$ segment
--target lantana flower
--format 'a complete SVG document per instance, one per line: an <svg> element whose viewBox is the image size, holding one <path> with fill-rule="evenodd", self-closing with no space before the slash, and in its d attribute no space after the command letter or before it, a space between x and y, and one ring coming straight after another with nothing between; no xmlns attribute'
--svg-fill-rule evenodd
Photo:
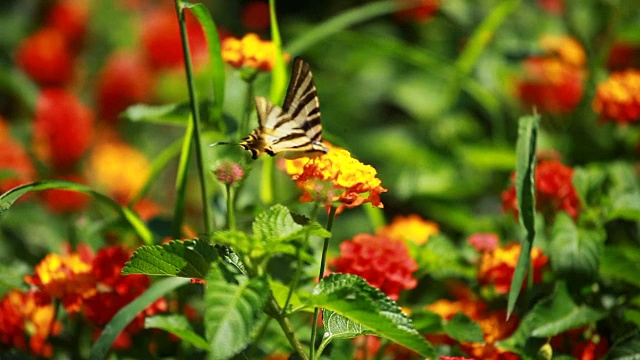
<svg viewBox="0 0 640 360"><path fill-rule="evenodd" d="M0 299L0 344L27 351L36 356L48 358L53 355L53 347L47 340L51 337L58 335L62 332L62 324L58 321L54 319L54 307L50 304L40 304L37 300L37 295L33 292L22 292L18 290L11 290Z"/></svg>
<svg viewBox="0 0 640 360"><path fill-rule="evenodd" d="M613 121L619 124L630 123L640 121L640 71L631 69L625 71L612 73L608 79L598 85L595 98L593 102L593 110L600 114L601 119L605 121Z"/></svg>
<svg viewBox="0 0 640 360"><path fill-rule="evenodd" d="M406 244L402 241L396 240L383 236L376 236L362 233L355 236L352 240L344 241L340 244L340 256L330 261L330 267L336 272L354 274L364 278L370 285L379 289L392 299L397 300L401 291L413 289L417 286L417 281L412 274L418 269L418 265L410 255Z"/></svg>
<svg viewBox="0 0 640 360"><path fill-rule="evenodd" d="M542 111L557 114L569 112L575 108L582 97L584 90L586 55L581 45L574 39L564 36L545 36L540 41L540 46L545 54L541 56L531 56L524 62L524 75L517 83L517 95L525 104L534 106Z"/></svg>
<svg viewBox="0 0 640 360"><path fill-rule="evenodd" d="M9 126L0 119L0 150L0 177L0 194L6 192L12 188L35 180L36 172L31 160L25 148L17 141L13 140L10 136Z"/></svg>
<svg viewBox="0 0 640 360"><path fill-rule="evenodd" d="M65 35L58 29L49 27L45 27L34 33L22 41L17 50L16 59L18 66L32 79L41 86L61 86L66 85L72 80L74 63L74 57Z"/></svg>
<svg viewBox="0 0 640 360"><path fill-rule="evenodd" d="M477 277L480 284L491 284L498 294L507 294L510 288L512 279L521 249L520 243L511 243L511 244L488 251L483 252L480 259ZM535 247L531 250L531 259L533 274L533 284L541 282L544 268L548 261L548 257L539 248Z"/></svg>
<svg viewBox="0 0 640 360"><path fill-rule="evenodd" d="M348 151L324 142L325 146L329 149L328 153L314 158L301 158L290 160L285 160L284 166L286 171L296 183L299 188L303 190L303 196L299 199L303 202L315 201L329 208L336 202L340 203L337 208L337 214L345 208L353 208L369 202L374 206L382 208L383 206L379 195L387 190L381 186L381 181L377 177L377 172L372 166L364 164L352 157Z"/></svg>
<svg viewBox="0 0 640 360"><path fill-rule="evenodd" d="M418 245L422 245L426 243L432 235L439 233L439 226L434 222L422 219L418 214L412 214L407 216L396 216L390 224L383 227L378 230L378 234L392 238L399 239L406 241L410 241Z"/></svg>
<svg viewBox="0 0 640 360"><path fill-rule="evenodd" d="M573 177L573 169L563 164L557 160L546 160L542 159L538 163L535 170L536 208L547 216L552 216L559 211L564 211L574 219L578 218L580 206L580 201L578 197L572 181ZM515 185L513 185L502 193L502 206L504 211L513 214L517 219L518 211Z"/></svg>
<svg viewBox="0 0 640 360"><path fill-rule="evenodd" d="M569 354L578 359L599 359L603 358L609 349L609 343L606 338L597 333L594 328L589 326L570 330L552 337L550 343L554 350L554 354L561 353Z"/></svg>
<svg viewBox="0 0 640 360"><path fill-rule="evenodd" d="M249 68L267 72L272 70L275 60L276 48L273 42L259 39L261 38L255 33L248 33L241 39L230 37L225 38L222 42L222 56L225 62L236 68Z"/></svg>

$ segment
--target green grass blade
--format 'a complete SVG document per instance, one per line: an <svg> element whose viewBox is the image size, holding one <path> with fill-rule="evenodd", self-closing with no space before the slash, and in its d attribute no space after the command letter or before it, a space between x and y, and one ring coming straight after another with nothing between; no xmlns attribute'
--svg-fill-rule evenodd
<svg viewBox="0 0 640 360"><path fill-rule="evenodd" d="M182 223L184 219L186 198L186 189L188 169L190 160L190 151L193 138L193 122L189 121L182 142L181 152L176 177L175 189L176 193L176 201L174 207L172 227L172 238L180 238Z"/></svg>
<svg viewBox="0 0 640 360"><path fill-rule="evenodd" d="M140 238L147 244L153 244L153 236L151 232L140 218L130 209L119 204L109 197L87 186L68 181L56 180L44 180L35 182L16 187L1 195L0 196L0 221L3 216L15 202L19 198L28 192L48 190L53 189L66 190L84 193L91 196L110 207L120 214L132 227Z"/></svg>

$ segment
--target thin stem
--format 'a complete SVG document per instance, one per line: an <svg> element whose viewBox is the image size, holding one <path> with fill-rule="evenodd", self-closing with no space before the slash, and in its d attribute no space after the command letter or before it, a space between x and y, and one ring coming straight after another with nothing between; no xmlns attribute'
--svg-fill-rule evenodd
<svg viewBox="0 0 640 360"><path fill-rule="evenodd" d="M277 303L272 294L271 293L266 305L265 312L270 316L276 320L284 332L287 339L292 347L299 357L303 360L307 360L309 359L305 353L301 343L298 340L295 335L295 330L293 326L287 317L281 315L281 311Z"/></svg>
<svg viewBox="0 0 640 360"><path fill-rule="evenodd" d="M310 351L310 358L314 360L315 344L317 333L317 325L319 314L319 308L315 307L314 310L311 338ZM324 272L327 253L330 237L324 239L323 248L321 259L320 268L318 279L321 280L323 277ZM330 232L332 228L337 209L336 207L332 206L329 214L326 229Z"/></svg>
<svg viewBox="0 0 640 360"><path fill-rule="evenodd" d="M260 197L262 202L265 206L269 206L273 201L273 177L274 161L272 157L264 157L262 164L261 182L260 193Z"/></svg>
<svg viewBox="0 0 640 360"><path fill-rule="evenodd" d="M245 80L246 85L245 102L245 108L241 120L239 127L237 136L239 140L248 135L250 127L249 126L249 122L253 108L253 96L254 98L253 81L255 77Z"/></svg>
<svg viewBox="0 0 640 360"><path fill-rule="evenodd" d="M227 223L230 231L236 231L236 220L234 206L234 193L232 185L226 184L227 207Z"/></svg>
<svg viewBox="0 0 640 360"><path fill-rule="evenodd" d="M191 61L189 46L187 37L186 24L184 13L180 0L175 0L175 6L180 28L185 69L187 80L191 110L194 127L194 136L196 155L196 159L199 176L202 200L205 231L209 235L212 231L212 218L210 214L210 210L208 198L207 183L205 176L205 167L202 149L201 139L200 118Z"/></svg>
<svg viewBox="0 0 640 360"><path fill-rule="evenodd" d="M309 240L310 232L307 230L305 233L305 237L303 242L303 246L296 248L297 264L296 271L293 279L290 285L289 291L283 307L281 315L284 316L288 307L293 293L299 281L302 272L303 264L303 260L301 255L301 251L309 248ZM319 209L318 203L316 202L311 212L310 219L313 222L317 217Z"/></svg>

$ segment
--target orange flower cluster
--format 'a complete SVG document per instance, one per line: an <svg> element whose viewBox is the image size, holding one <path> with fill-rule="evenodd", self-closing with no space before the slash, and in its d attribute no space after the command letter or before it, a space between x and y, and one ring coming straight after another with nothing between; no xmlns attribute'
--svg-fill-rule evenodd
<svg viewBox="0 0 640 360"><path fill-rule="evenodd" d="M563 211L570 215L573 219L577 219L579 214L580 202L572 182L573 174L573 169L563 164L556 160L540 160L536 167L535 174L536 202L536 208L548 217L552 217L559 211ZM502 193L502 204L504 212L511 212L517 219L518 211L515 184Z"/></svg>
<svg viewBox="0 0 640 360"><path fill-rule="evenodd" d="M234 67L239 68L243 67L255 69L266 72L271 71L274 65L276 50L275 45L270 41L262 41L256 33L250 33L245 35L241 40L234 37L228 37L222 41L222 56L225 62Z"/></svg>
<svg viewBox="0 0 640 360"><path fill-rule="evenodd" d="M586 55L581 45L575 40L569 37L544 36L540 41L540 46L546 55L529 57L524 64L524 77L517 82L517 95L525 104L537 107L542 111L556 114L569 112L574 109L582 97L584 90Z"/></svg>
<svg viewBox="0 0 640 360"><path fill-rule="evenodd" d="M34 292L23 292L16 290L11 290L0 299L0 344L6 345L30 352L34 355L48 358L52 356L53 352L53 348L51 344L46 341L49 337L59 335L62 331L62 324L58 321L54 320L54 306L49 304L45 305L39 304L37 296Z"/></svg>
<svg viewBox="0 0 640 360"><path fill-rule="evenodd" d="M353 158L347 150L333 146L325 142L325 146L329 149L329 153L313 158L301 158L290 160L285 160L285 170L304 192L300 200L304 202L315 201L329 208L336 202L340 203L337 209L338 214L345 208L351 208L359 206L365 203L370 203L374 206L382 208L383 206L379 195L387 190L381 186L381 182L377 177L377 172L372 166L364 164Z"/></svg>
<svg viewBox="0 0 640 360"><path fill-rule="evenodd" d="M640 121L640 71L636 70L628 70L611 74L609 78L598 85L595 98L593 102L593 110L599 113L603 121L612 121L621 124Z"/></svg>
<svg viewBox="0 0 640 360"><path fill-rule="evenodd" d="M505 321L507 314L503 311L487 311L488 305L483 301L467 287L458 283L454 283L450 290L453 294L456 300L440 299L424 308L439 315L445 320L450 320L456 313L463 313L473 321L478 323L484 334L484 343L480 343L460 342L461 350L476 359L487 359L514 360L519 359L519 356L498 346L497 342L510 336L516 329L519 323L519 319L515 316L512 316L509 321ZM445 335L440 336L428 336L428 339L435 344L453 344L454 340Z"/></svg>
<svg viewBox="0 0 640 360"><path fill-rule="evenodd" d="M370 285L379 289L392 299L397 300L401 291L417 287L417 281L412 275L418 268L418 264L411 258L406 243L383 236L376 236L368 234L358 234L351 240L340 243L340 256L331 261L330 265L336 272L353 274L363 277Z"/></svg>
<svg viewBox="0 0 640 360"><path fill-rule="evenodd" d="M64 255L49 254L36 266L34 275L25 277L25 281L35 289L30 293L37 301L37 306L43 309L50 309L52 317L51 301L55 299L60 300L68 313L80 313L97 326L102 327L123 307L135 299L149 287L150 279L144 275L121 276L121 270L132 254L119 245L102 249L94 256L87 247L81 247L80 251ZM143 329L145 317L166 311L168 307L166 300L162 297L136 317L119 336L114 345L115 349L129 348L132 344L131 336ZM0 319L0 339L2 343L16 345L16 338L24 338L25 331L18 331L15 329L26 329L27 314L22 313L20 317L13 320L12 325L5 324ZM0 307L3 320L12 311ZM2 300L1 304L12 303L12 298ZM43 341L47 339L48 332L43 336ZM61 332L57 328L53 335ZM31 347L31 351L36 352L35 348Z"/></svg>
<svg viewBox="0 0 640 360"><path fill-rule="evenodd" d="M513 243L503 247L499 247L491 251L486 251L482 253L477 276L479 284L492 284L497 294L505 294L509 292L511 282L513 275L521 249L521 245L517 243ZM548 257L538 248L534 247L531 252L531 260L533 271L533 284L541 282L544 268L548 261Z"/></svg>
<svg viewBox="0 0 640 360"><path fill-rule="evenodd" d="M418 245L422 245L426 243L432 235L439 233L439 227L435 222L424 220L418 214L414 214L407 216L396 216L390 224L383 227L378 230L378 235L385 236L395 239L400 239L404 241L410 241Z"/></svg>

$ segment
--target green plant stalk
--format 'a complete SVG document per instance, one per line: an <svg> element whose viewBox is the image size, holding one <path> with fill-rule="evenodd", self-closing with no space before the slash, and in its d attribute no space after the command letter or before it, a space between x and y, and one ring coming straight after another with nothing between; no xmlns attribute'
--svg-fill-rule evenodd
<svg viewBox="0 0 640 360"><path fill-rule="evenodd" d="M136 193L128 203L128 207L132 208L136 204L147 194L151 187L156 176L168 165L169 161L175 157L182 147L182 139L177 139L154 158L151 167L150 175L144 186Z"/></svg>
<svg viewBox="0 0 640 360"><path fill-rule="evenodd" d="M208 234L212 232L212 220L208 198L207 183L205 176L205 167L201 141L200 117L194 79L193 74L189 47L187 35L185 18L181 0L175 0L175 6L180 28L185 68L188 86L191 110L193 116L194 132L193 136L196 150L196 159L199 176L202 201L205 231Z"/></svg>
<svg viewBox="0 0 640 360"><path fill-rule="evenodd" d="M315 359L314 355L315 349L315 344L317 333L317 325L319 314L319 308L315 307L314 312L312 326L311 338L310 349L310 358ZM318 279L319 281L322 280L325 268L326 259L330 238L330 237L324 239L323 248ZM335 206L332 206L329 214L326 229L330 232L332 228L337 209Z"/></svg>
<svg viewBox="0 0 640 360"><path fill-rule="evenodd" d="M193 122L189 121L187 125L182 143L182 148L179 161L175 184L176 200L174 206L172 226L172 231L171 233L173 238L181 238L181 229L185 211L186 194L187 170L189 165L190 159L189 153L193 139Z"/></svg>
<svg viewBox="0 0 640 360"><path fill-rule="evenodd" d="M276 320L282 329L289 343L300 358L304 360L308 360L308 358L301 343L298 340L295 335L295 331L293 326L290 322L287 317L281 314L281 310L275 299L271 293L266 305L265 310L267 314Z"/></svg>
<svg viewBox="0 0 640 360"><path fill-rule="evenodd" d="M283 306L281 315L285 315L294 291L297 286L300 277L302 272L303 262L301 254L301 251L307 249L309 246L309 231L306 231L304 240L302 246L296 248L297 263L296 271L293 279L290 285L289 291L287 297ZM318 215L319 207L318 203L316 201L310 215L310 218L312 221L316 219Z"/></svg>
<svg viewBox="0 0 640 360"><path fill-rule="evenodd" d="M261 181L260 190L260 198L262 202L266 207L273 203L273 179L274 159L269 156L266 157L264 157L262 165Z"/></svg>
<svg viewBox="0 0 640 360"><path fill-rule="evenodd" d="M226 184L227 207L227 223L230 231L236 231L236 219L234 205L234 197L235 193L232 184Z"/></svg>
<svg viewBox="0 0 640 360"><path fill-rule="evenodd" d="M246 85L245 102L245 108L239 125L238 132L236 136L238 141L249 134L250 128L249 123L253 109L253 98L254 96L253 81L255 77L245 80Z"/></svg>

